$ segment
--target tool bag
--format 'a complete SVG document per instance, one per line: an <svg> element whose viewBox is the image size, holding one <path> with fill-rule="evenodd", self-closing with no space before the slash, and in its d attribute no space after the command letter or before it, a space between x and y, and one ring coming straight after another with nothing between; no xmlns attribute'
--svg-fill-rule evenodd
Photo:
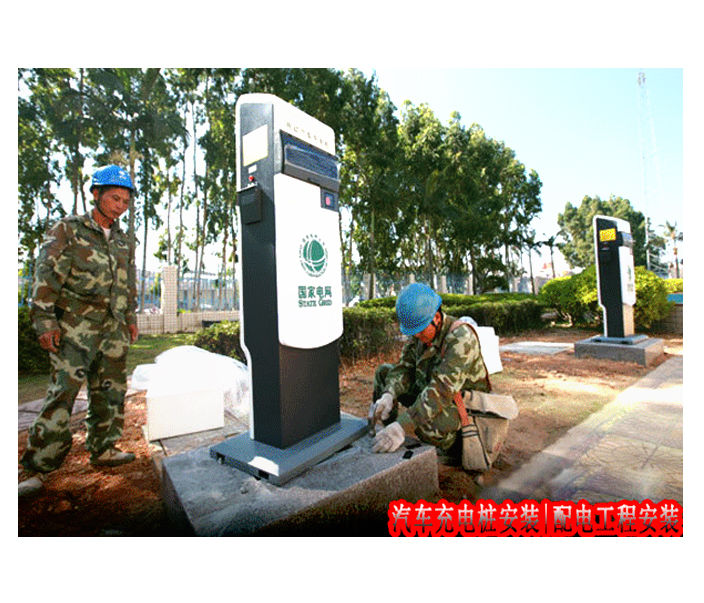
<svg viewBox="0 0 704 603"><path fill-rule="evenodd" d="M518 408L512 396L504 396L476 391L464 391L457 394L454 400L459 412L462 425L461 429L462 445L462 465L465 470L472 471L487 471L499 455L508 432L509 421L518 416Z"/></svg>
<svg viewBox="0 0 704 603"><path fill-rule="evenodd" d="M472 390L466 390L457 393L454 399L461 419L462 455L462 466L467 471L487 471L499 455L508 432L509 421L517 417L519 412L518 406L512 396L499 395ZM479 339L472 325L462 321L457 321L451 325L450 331L464 324L470 328ZM487 386L491 391L491 386L487 372Z"/></svg>

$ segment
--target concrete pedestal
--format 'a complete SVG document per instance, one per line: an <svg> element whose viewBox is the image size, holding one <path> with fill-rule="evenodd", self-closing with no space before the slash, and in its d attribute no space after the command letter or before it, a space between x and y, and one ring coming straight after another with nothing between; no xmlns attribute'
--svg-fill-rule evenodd
<svg viewBox="0 0 704 603"><path fill-rule="evenodd" d="M644 366L651 366L664 353L664 343L662 339L643 337L634 338L629 341L625 338L621 341L608 341L605 337L598 336L579 341L574 344L575 357L586 357L600 358L626 362L634 362Z"/></svg>
<svg viewBox="0 0 704 603"><path fill-rule="evenodd" d="M434 447L420 444L411 438L395 453L376 454L371 451L371 437L366 435L281 486L277 486L212 458L208 446L163 459L162 492L169 518L176 532L186 535L208 536L283 535L312 536L383 536L388 534L387 527L389 502L400 499L415 502L420 499L431 500L439 491L436 451Z"/></svg>

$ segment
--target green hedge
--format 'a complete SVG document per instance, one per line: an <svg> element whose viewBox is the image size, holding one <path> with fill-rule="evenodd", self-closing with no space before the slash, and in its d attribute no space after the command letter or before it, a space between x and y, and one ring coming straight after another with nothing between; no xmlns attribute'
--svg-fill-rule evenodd
<svg viewBox="0 0 704 603"><path fill-rule="evenodd" d="M506 301L511 302L526 300L534 300L536 297L528 293L489 293L477 295L457 294L440 294L443 303L443 307L464 306L479 303L497 303ZM356 307L369 308L395 308L397 296L378 298L359 302Z"/></svg>
<svg viewBox="0 0 704 603"><path fill-rule="evenodd" d="M493 293L474 296L457 294L441 294L443 305L443 310L449 314L457 317L470 316L480 325L494 327L496 334L514 334L524 330L539 328L542 324L541 316L544 309L543 303L535 296L525 293ZM386 309L393 312L395 317L395 310L396 296L363 301L359 303L357 308L366 309Z"/></svg>
<svg viewBox="0 0 704 603"><path fill-rule="evenodd" d="M343 312L343 334L340 340L340 354L342 358L353 361L391 348L398 334L398 326L395 322L395 312L389 309L379 308L375 309L345 308ZM240 344L240 323L224 321L203 329L189 337L187 343L215 353L231 357L245 362L245 357Z"/></svg>
<svg viewBox="0 0 704 603"><path fill-rule="evenodd" d="M363 308L355 307L343 309L343 334L340 341L340 354L342 358L350 361L371 356L377 353L387 351L392 348L400 334L396 320L395 310L383 307L375 308Z"/></svg>
<svg viewBox="0 0 704 603"><path fill-rule="evenodd" d="M223 321L202 329L196 333L187 337L188 344L204 349L211 352L236 359L244 363L246 362L245 356L240 344L240 323L237 321Z"/></svg>
<svg viewBox="0 0 704 603"><path fill-rule="evenodd" d="M527 330L539 328L543 325L542 318L544 307L537 299L526 299L508 300L500 302L483 302L466 305L443 306L444 310L449 314L457 317L468 316L472 318L481 326L489 326L493 327L497 335L505 335L514 334Z"/></svg>
<svg viewBox="0 0 704 603"><path fill-rule="evenodd" d="M18 307L18 374L47 374L50 369L49 354L38 344L37 334L32 325L29 315L29 309L25 307Z"/></svg>

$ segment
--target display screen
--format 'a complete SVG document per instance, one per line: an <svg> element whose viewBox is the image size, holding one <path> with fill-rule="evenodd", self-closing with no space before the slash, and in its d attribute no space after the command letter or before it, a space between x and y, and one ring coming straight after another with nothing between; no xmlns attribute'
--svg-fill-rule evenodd
<svg viewBox="0 0 704 603"><path fill-rule="evenodd" d="M283 163L281 172L335 191L339 190L339 182L338 163L336 158L284 132L281 132L283 151Z"/></svg>

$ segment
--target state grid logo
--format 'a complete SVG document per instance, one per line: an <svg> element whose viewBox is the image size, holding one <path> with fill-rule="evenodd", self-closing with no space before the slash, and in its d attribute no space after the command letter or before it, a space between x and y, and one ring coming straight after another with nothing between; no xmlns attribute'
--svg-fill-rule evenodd
<svg viewBox="0 0 704 603"><path fill-rule="evenodd" d="M314 277L318 277L324 274L328 264L328 252L324 243L316 234L309 234L303 238L302 242L299 248L299 259L304 272L309 276Z"/></svg>

